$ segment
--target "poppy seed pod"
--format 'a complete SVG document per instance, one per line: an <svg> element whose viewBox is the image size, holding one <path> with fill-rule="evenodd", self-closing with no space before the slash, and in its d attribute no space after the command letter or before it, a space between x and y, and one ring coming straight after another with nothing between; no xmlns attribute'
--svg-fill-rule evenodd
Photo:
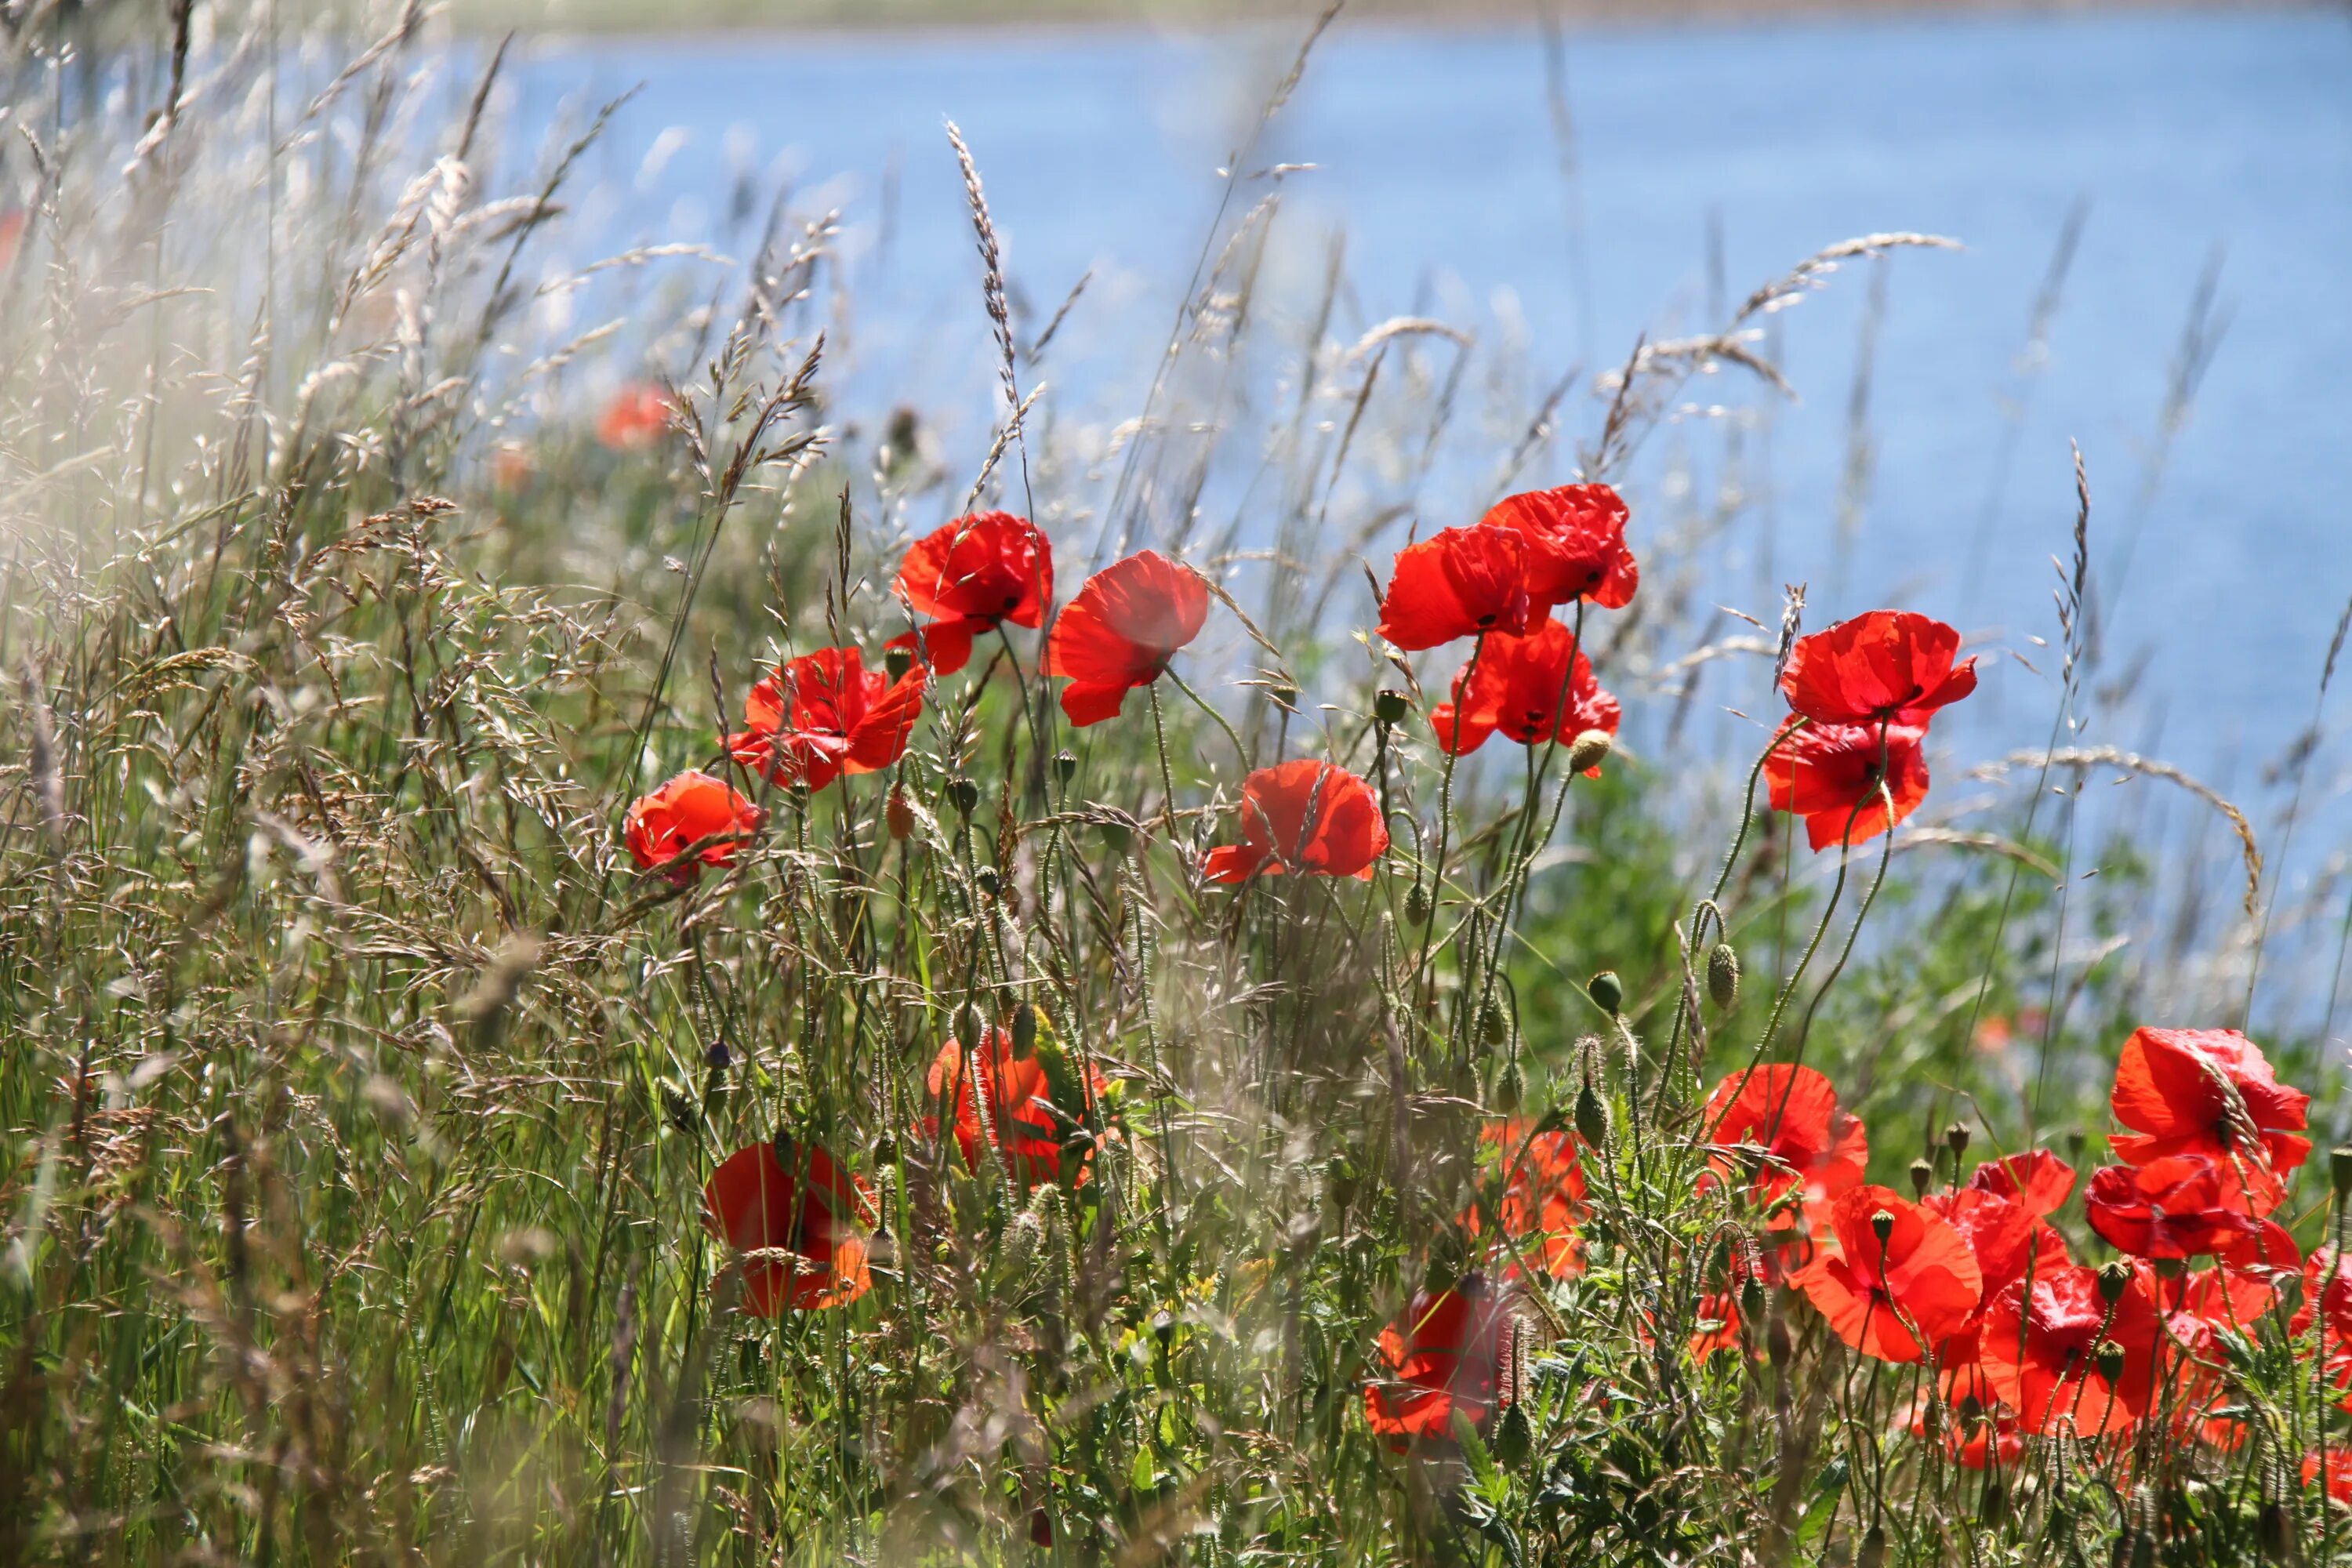
<svg viewBox="0 0 2352 1568"><path fill-rule="evenodd" d="M1706 982L1709 996L1718 1008L1728 1009L1736 1003L1741 974L1740 965L1736 951L1728 942L1717 942L1709 952L1706 963Z"/></svg>
<svg viewBox="0 0 2352 1568"><path fill-rule="evenodd" d="M981 794L979 785L970 778L959 775L949 781L946 793L950 803L960 815L968 816L977 808Z"/></svg>
<svg viewBox="0 0 2352 1568"><path fill-rule="evenodd" d="M2105 1340L2099 1344L2094 1353L2094 1360L2097 1372L2111 1384L2117 1383L2122 1377L2126 1359L2126 1352L2122 1344L2113 1340Z"/></svg>
<svg viewBox="0 0 2352 1568"><path fill-rule="evenodd" d="M1053 761L1053 768L1058 782L1066 784L1074 778L1078 767L1078 760L1073 752L1064 750L1056 753Z"/></svg>
<svg viewBox="0 0 2352 1568"><path fill-rule="evenodd" d="M1270 699L1278 706L1286 710L1295 710L1299 695L1297 688L1286 683L1274 685L1267 689Z"/></svg>
<svg viewBox="0 0 2352 1568"><path fill-rule="evenodd" d="M1945 1132L1945 1142L1952 1152L1956 1163L1964 1154L1969 1143L1971 1135L1969 1127L1965 1122L1956 1121L1948 1126Z"/></svg>
<svg viewBox="0 0 2352 1568"><path fill-rule="evenodd" d="M1578 733L1570 748L1568 764L1571 773L1588 773L1599 767L1613 750L1613 736L1606 731L1592 729Z"/></svg>
<svg viewBox="0 0 2352 1568"><path fill-rule="evenodd" d="M902 841L911 837L916 827L915 813L901 786L894 785L887 797L885 812L886 826L890 838Z"/></svg>
<svg viewBox="0 0 2352 1568"><path fill-rule="evenodd" d="M1623 992L1622 983L1614 972L1604 970L1593 975L1588 984L1589 995L1605 1012L1613 1016L1620 1013L1623 1001Z"/></svg>
<svg viewBox="0 0 2352 1568"><path fill-rule="evenodd" d="M2097 1271L2097 1292L2102 1301L2111 1306L2119 1301L2132 1282L2133 1271L2131 1264L2117 1258L2102 1266Z"/></svg>
<svg viewBox="0 0 2352 1568"><path fill-rule="evenodd" d="M887 649L885 655L885 668L889 679L894 682L904 677L912 667L913 659L911 649L902 647L891 647Z"/></svg>
<svg viewBox="0 0 2352 1568"><path fill-rule="evenodd" d="M1909 1177L1916 1197L1923 1197L1933 1180L1934 1171L1932 1164L1926 1157L1913 1160L1909 1167Z"/></svg>
<svg viewBox="0 0 2352 1568"><path fill-rule="evenodd" d="M1013 1015L1012 1031L1014 1048L1018 1055L1025 1057L1034 1048L1038 1025L1036 1010L1033 1005L1023 1002Z"/></svg>
<svg viewBox="0 0 2352 1568"><path fill-rule="evenodd" d="M1391 728L1402 721L1410 710L1410 702L1405 693L1391 689L1384 689L1378 692L1374 700L1374 715L1378 722Z"/></svg>
<svg viewBox="0 0 2352 1568"><path fill-rule="evenodd" d="M1597 1151L1604 1148L1610 1132L1610 1111L1589 1079L1580 1088L1575 1102L1574 1118L1577 1132L1587 1146Z"/></svg>
<svg viewBox="0 0 2352 1568"><path fill-rule="evenodd" d="M1871 1230L1883 1247L1889 1243L1895 1223L1895 1215L1889 1210L1882 1208L1874 1212L1869 1220Z"/></svg>
<svg viewBox="0 0 2352 1568"><path fill-rule="evenodd" d="M2330 1178L2333 1189L2339 1200L2352 1196L2352 1146L2339 1146L2331 1150L2329 1159Z"/></svg>

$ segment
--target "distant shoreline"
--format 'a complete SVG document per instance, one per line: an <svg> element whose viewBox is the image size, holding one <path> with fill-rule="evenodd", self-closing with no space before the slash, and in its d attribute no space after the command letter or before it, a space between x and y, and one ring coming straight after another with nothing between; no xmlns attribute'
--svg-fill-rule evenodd
<svg viewBox="0 0 2352 1568"><path fill-rule="evenodd" d="M1320 9L1317 5L1262 0L452 0L448 16L460 32L483 33L512 28L556 36L594 37L698 36L792 32L861 35L1008 27L1192 26L1244 24L1305 26ZM1455 23L1474 27L1533 21L1547 9L1567 26L1619 29L1696 24L1916 18L1930 16L2074 16L2131 11L2157 13L2281 13L2346 8L2345 0L1559 0L1546 8L1519 0L1349 0L1342 20L1421 25Z"/></svg>

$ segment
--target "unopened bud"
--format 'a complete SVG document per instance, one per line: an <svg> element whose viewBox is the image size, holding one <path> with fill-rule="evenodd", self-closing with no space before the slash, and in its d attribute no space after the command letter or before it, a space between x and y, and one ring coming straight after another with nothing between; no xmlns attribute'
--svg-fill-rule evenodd
<svg viewBox="0 0 2352 1568"><path fill-rule="evenodd" d="M1533 1446L1532 1427L1522 1405L1515 1401L1506 1407L1497 1424L1493 1447L1494 1455L1506 1468L1516 1470L1525 1466L1532 1453Z"/></svg>
<svg viewBox="0 0 2352 1568"><path fill-rule="evenodd" d="M885 665L888 679L894 682L903 678L912 667L913 658L911 650L904 647L892 647L886 649Z"/></svg>
<svg viewBox="0 0 2352 1568"><path fill-rule="evenodd" d="M1743 1321L1752 1324L1764 1317L1768 1305L1765 1287L1760 1279L1750 1274L1742 1284L1739 1295L1739 1309Z"/></svg>
<svg viewBox="0 0 2352 1568"><path fill-rule="evenodd" d="M2133 1276L2132 1265L2117 1258L2101 1266L2097 1272L2096 1289L2101 1300L2109 1305L2118 1302L2128 1289Z"/></svg>
<svg viewBox="0 0 2352 1568"><path fill-rule="evenodd" d="M2126 1358L2126 1347L2113 1340L2105 1340L2099 1344L2093 1357L2098 1373L2111 1385L2119 1382L2123 1373Z"/></svg>
<svg viewBox="0 0 2352 1568"><path fill-rule="evenodd" d="M1607 731L1589 730L1577 735L1570 747L1569 766L1573 773L1588 773L1598 768L1613 750L1613 738Z"/></svg>
<svg viewBox="0 0 2352 1568"><path fill-rule="evenodd" d="M978 1049L982 1043L982 1026L977 1009L968 1005L960 1010L955 1026L955 1037L966 1049Z"/></svg>
<svg viewBox="0 0 2352 1568"><path fill-rule="evenodd" d="M1524 1077L1519 1064L1516 1059L1507 1063L1497 1077L1495 1090L1495 1103L1497 1110L1507 1113L1517 1112L1524 1100Z"/></svg>
<svg viewBox="0 0 2352 1568"><path fill-rule="evenodd" d="M893 785L886 803L885 816L887 832L891 839L902 841L913 836L916 826L915 814L902 786Z"/></svg>
<svg viewBox="0 0 2352 1568"><path fill-rule="evenodd" d="M1405 903L1405 912L1408 922L1415 926L1424 925L1430 918L1431 909L1429 895L1422 884L1416 882L1409 889Z"/></svg>
<svg viewBox="0 0 2352 1568"><path fill-rule="evenodd" d="M977 808L981 795L979 785L970 778L960 775L949 780L946 793L950 803L960 815L968 816Z"/></svg>
<svg viewBox="0 0 2352 1568"><path fill-rule="evenodd" d="M1410 710L1410 702L1405 693L1392 689L1384 689L1376 695L1374 701L1374 715L1379 723L1391 728L1402 721Z"/></svg>
<svg viewBox="0 0 2352 1568"><path fill-rule="evenodd" d="M1956 1164L1964 1154L1969 1143L1971 1135L1969 1127L1964 1122L1955 1121L1948 1126L1944 1134L1946 1145L1952 1151Z"/></svg>
<svg viewBox="0 0 2352 1568"><path fill-rule="evenodd" d="M1588 990L1592 1001L1605 1012L1613 1016L1620 1013L1623 1001L1623 992L1622 983L1614 972L1604 970L1593 975L1588 984Z"/></svg>
<svg viewBox="0 0 2352 1568"><path fill-rule="evenodd" d="M873 1163L878 1168L887 1168L896 1164L898 1157L898 1146L894 1138L887 1133L877 1140L873 1149Z"/></svg>
<svg viewBox="0 0 2352 1568"><path fill-rule="evenodd" d="M1769 1319L1766 1337L1766 1343L1769 1361L1775 1369L1786 1368L1794 1354L1792 1342L1784 1318L1776 1313Z"/></svg>
<svg viewBox="0 0 2352 1568"><path fill-rule="evenodd" d="M1016 1055L1026 1058L1034 1047L1038 1027L1037 1011L1033 1005L1024 1002L1015 1010L1013 1020L1012 1035Z"/></svg>
<svg viewBox="0 0 2352 1568"><path fill-rule="evenodd" d="M2329 1162L2330 1178L2334 1191L2339 1199L2352 1197L2352 1146L2339 1146L2330 1150Z"/></svg>
<svg viewBox="0 0 2352 1568"><path fill-rule="evenodd" d="M1104 822L1099 825L1100 836L1106 848L1115 859L1125 859L1130 850L1133 833L1126 824L1118 822Z"/></svg>
<svg viewBox="0 0 2352 1568"><path fill-rule="evenodd" d="M1056 753L1053 761L1053 768L1057 780L1065 785L1070 782L1077 771L1078 760L1073 752L1065 750Z"/></svg>
<svg viewBox="0 0 2352 1568"><path fill-rule="evenodd" d="M1923 1197L1933 1180L1934 1171L1932 1163L1924 1157L1913 1161L1909 1167L1909 1177L1916 1197Z"/></svg>
<svg viewBox="0 0 2352 1568"><path fill-rule="evenodd" d="M1001 877L996 868L989 865L982 865L975 870L975 882L981 891L992 899L998 894L1001 887Z"/></svg>
<svg viewBox="0 0 2352 1568"><path fill-rule="evenodd" d="M1882 1526L1874 1523L1864 1534L1854 1557L1854 1568L1881 1568L1885 1557L1886 1539Z"/></svg>
<svg viewBox="0 0 2352 1568"><path fill-rule="evenodd" d="M2288 1562L2294 1554L2294 1533L2293 1525L2284 1505L2276 1499L2263 1503L2258 1511L2256 1524L2256 1540L2259 1552L2266 1561Z"/></svg>
<svg viewBox="0 0 2352 1568"><path fill-rule="evenodd" d="M1980 1523L1990 1528L1995 1528L2005 1522L2008 1517L2008 1497L2006 1489L1998 1478L1989 1476L1980 1498L1978 1518Z"/></svg>
<svg viewBox="0 0 2352 1568"><path fill-rule="evenodd" d="M1507 1012L1499 1000L1490 998L1481 1010L1481 1034L1486 1044L1491 1047L1502 1045L1508 1038L1509 1026Z"/></svg>
<svg viewBox="0 0 2352 1568"><path fill-rule="evenodd" d="M1872 1231L1883 1247L1889 1243L1895 1222L1895 1216L1891 1211L1882 1208L1874 1212L1870 1220Z"/></svg>
<svg viewBox="0 0 2352 1568"><path fill-rule="evenodd" d="M1709 996L1718 1008L1728 1009L1736 1003L1742 973L1737 952L1728 942L1718 942L1709 952L1706 963L1706 982Z"/></svg>
<svg viewBox="0 0 2352 1568"><path fill-rule="evenodd" d="M1610 1133L1610 1111L1591 1081L1587 1081L1580 1089L1574 1107L1574 1121L1578 1135L1589 1148L1598 1151L1605 1147Z"/></svg>

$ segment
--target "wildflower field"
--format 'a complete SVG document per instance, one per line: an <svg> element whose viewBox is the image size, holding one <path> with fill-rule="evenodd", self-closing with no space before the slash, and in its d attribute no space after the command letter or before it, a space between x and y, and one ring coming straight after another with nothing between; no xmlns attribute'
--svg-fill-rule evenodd
<svg viewBox="0 0 2352 1568"><path fill-rule="evenodd" d="M2095 453L2054 485L2057 606L2032 662L1970 646L1934 603L1824 605L1800 585L1748 614L1695 602L1687 563L1751 521L1736 496L1696 523L1660 479L1658 442L1702 376L1723 399L1784 395L1761 326L1867 257L1906 266L1940 237L1874 233L1794 259L1704 334L1624 344L1613 372L1514 391L1447 322L1402 315L1342 332L1331 300L1286 317L1255 292L1281 191L1244 142L1145 401L1107 426L1060 409L1045 374L1086 302L1033 307L1008 280L978 157L951 125L975 237L968 309L994 345L985 449L950 453L926 386L836 394L858 332L840 215L748 189L735 254L564 249L602 121L592 104L543 146L512 138L502 47L454 47L416 5L311 31L184 1L9 11L0 318L0 1562L498 1563L2175 1564L2352 1562L2352 1279L2339 1270L2352 1162L2330 1049L2336 930L2281 907L2257 823L2199 778L2087 734ZM2079 798L2121 780L2210 827L2189 891ZM1968 756L1937 733L1998 680L2048 744ZM1312 34L1253 121L1262 132L1311 65ZM2265 1004L2304 980L2316 949L2326 1011ZM1725 748L1689 742L1692 708L1724 714Z"/></svg>

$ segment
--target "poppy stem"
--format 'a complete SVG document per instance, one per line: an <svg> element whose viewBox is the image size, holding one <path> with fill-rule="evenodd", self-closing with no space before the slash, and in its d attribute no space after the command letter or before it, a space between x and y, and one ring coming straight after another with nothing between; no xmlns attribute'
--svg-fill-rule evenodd
<svg viewBox="0 0 2352 1568"><path fill-rule="evenodd" d="M1163 786L1163 820L1172 841L1176 827L1173 801L1175 791L1157 680L1147 686L1158 757Z"/></svg>
<svg viewBox="0 0 2352 1568"><path fill-rule="evenodd" d="M1251 767L1250 756L1235 729L1218 710L1209 703L1174 672L1171 668L1162 672L1178 689L1218 725L1234 749L1239 766L1245 774Z"/></svg>
<svg viewBox="0 0 2352 1568"><path fill-rule="evenodd" d="M1434 980L1430 968L1437 921L1436 917L1450 844L1452 789L1459 752L1449 749L1442 770L1438 818L1438 841L1435 858L1430 868L1429 919L1424 924L1422 944L1415 966L1414 984L1422 993L1420 1007L1424 1014L1432 1004ZM1474 680L1487 635L1481 631L1474 643L1473 652L1457 684L1457 706ZM1455 742L1459 745L1459 725L1457 721Z"/></svg>

